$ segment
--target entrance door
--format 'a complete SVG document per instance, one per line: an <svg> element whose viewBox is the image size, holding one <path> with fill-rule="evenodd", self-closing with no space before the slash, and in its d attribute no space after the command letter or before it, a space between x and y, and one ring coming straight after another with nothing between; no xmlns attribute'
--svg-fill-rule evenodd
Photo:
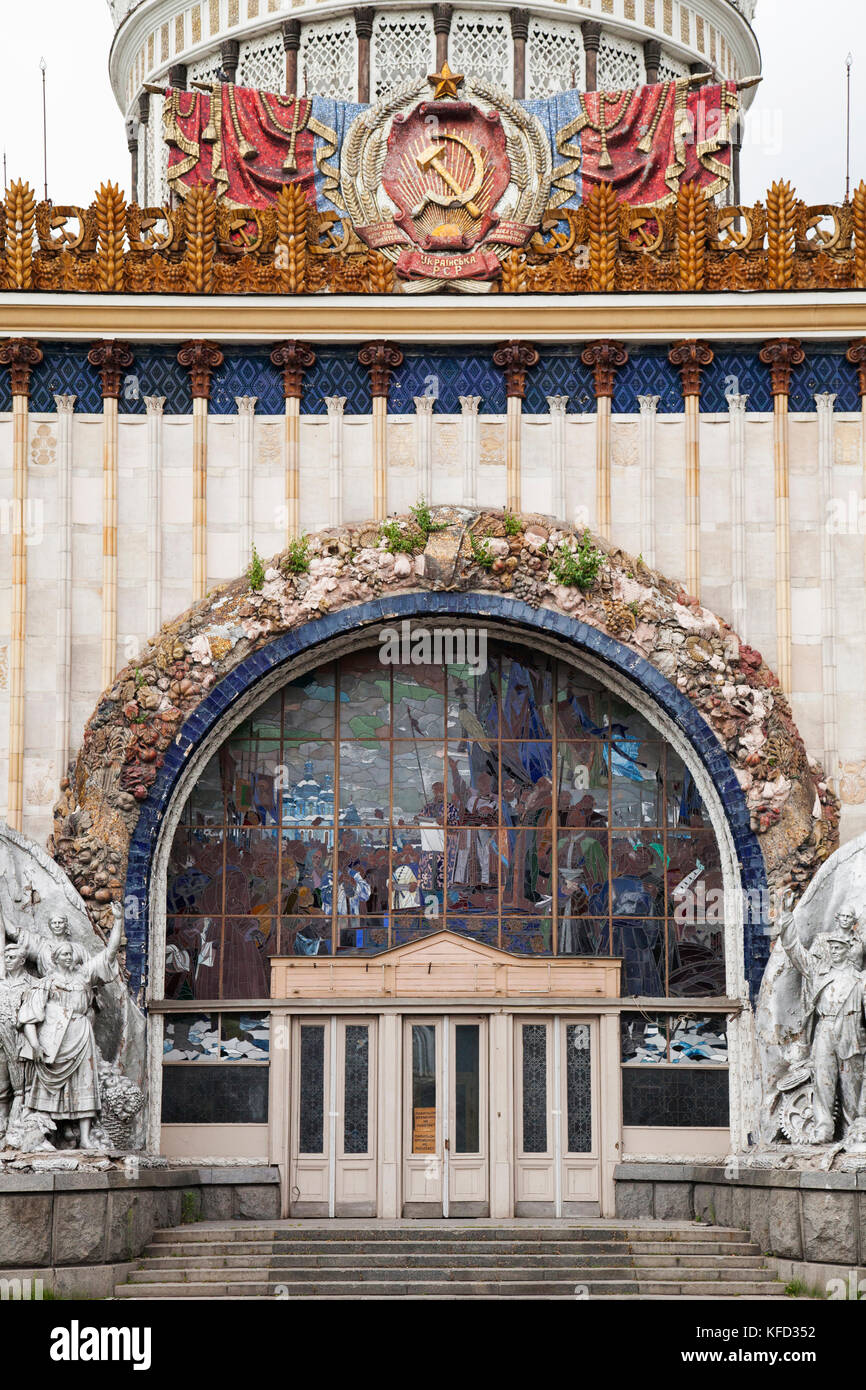
<svg viewBox="0 0 866 1390"><path fill-rule="evenodd" d="M290 1214L297 1216L376 1216L377 1210L376 1103L376 1020L333 1018L297 1020L293 1047L290 1194Z"/></svg>
<svg viewBox="0 0 866 1390"><path fill-rule="evenodd" d="M489 1213L487 1030L484 1018L439 1018L406 1020L404 1044L404 1216L481 1216Z"/></svg>
<svg viewBox="0 0 866 1390"><path fill-rule="evenodd" d="M515 1215L522 1216L598 1215L600 1200L597 1097L597 1027L585 1020L557 1017L544 1019L516 1018L515 1139Z"/></svg>

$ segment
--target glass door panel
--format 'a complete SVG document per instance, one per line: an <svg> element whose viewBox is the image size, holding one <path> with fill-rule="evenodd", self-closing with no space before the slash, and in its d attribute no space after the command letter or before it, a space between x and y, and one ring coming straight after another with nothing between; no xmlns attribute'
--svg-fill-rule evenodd
<svg viewBox="0 0 866 1390"><path fill-rule="evenodd" d="M441 1215L443 1211L444 1139L442 1109L443 1078L442 1074L443 1024L441 1019L406 1020L404 1025L403 1150L403 1213L408 1216Z"/></svg>
<svg viewBox="0 0 866 1390"><path fill-rule="evenodd" d="M446 1151L448 1214L454 1216L481 1216L489 1213L489 1178L488 1141L489 1131L486 1020L452 1019L449 1028L449 1118Z"/></svg>

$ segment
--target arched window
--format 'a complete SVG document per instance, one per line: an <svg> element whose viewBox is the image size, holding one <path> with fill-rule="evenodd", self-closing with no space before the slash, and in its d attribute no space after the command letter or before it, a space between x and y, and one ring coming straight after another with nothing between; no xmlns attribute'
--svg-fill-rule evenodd
<svg viewBox="0 0 866 1390"><path fill-rule="evenodd" d="M269 994L269 957L371 955L444 928L517 954L557 957L622 956L622 994L654 998L725 996L721 854L705 807L684 761L655 727L625 701L576 666L502 641L455 651L452 642L468 634L412 629L412 641L347 655L285 684L227 737L193 785L174 835L167 873L165 998L255 1000Z"/></svg>

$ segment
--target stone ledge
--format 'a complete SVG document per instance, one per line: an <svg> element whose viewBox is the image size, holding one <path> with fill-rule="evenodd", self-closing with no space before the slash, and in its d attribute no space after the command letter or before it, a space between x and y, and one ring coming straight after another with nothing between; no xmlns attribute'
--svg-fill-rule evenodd
<svg viewBox="0 0 866 1390"><path fill-rule="evenodd" d="M279 1171L274 1167L242 1166L228 1169L203 1166L183 1169L142 1169L137 1180L122 1172L9 1174L0 1175L0 1250L5 1264L16 1272L7 1277L23 1278L22 1270L62 1270L109 1268L136 1259L150 1241L155 1230L212 1219L274 1220L280 1217ZM55 1285L60 1293L73 1287L65 1278Z"/></svg>

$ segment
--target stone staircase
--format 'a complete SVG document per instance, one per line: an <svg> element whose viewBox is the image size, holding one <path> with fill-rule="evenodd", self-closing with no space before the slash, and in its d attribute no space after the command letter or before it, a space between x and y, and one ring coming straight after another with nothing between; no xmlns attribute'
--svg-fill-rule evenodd
<svg viewBox="0 0 866 1390"><path fill-rule="evenodd" d="M385 1298L708 1298L712 1299L784 1297L784 1287L745 1232L690 1223L605 1221L535 1223L530 1221L336 1222L213 1222L158 1231L126 1283L115 1288L118 1299Z"/></svg>

